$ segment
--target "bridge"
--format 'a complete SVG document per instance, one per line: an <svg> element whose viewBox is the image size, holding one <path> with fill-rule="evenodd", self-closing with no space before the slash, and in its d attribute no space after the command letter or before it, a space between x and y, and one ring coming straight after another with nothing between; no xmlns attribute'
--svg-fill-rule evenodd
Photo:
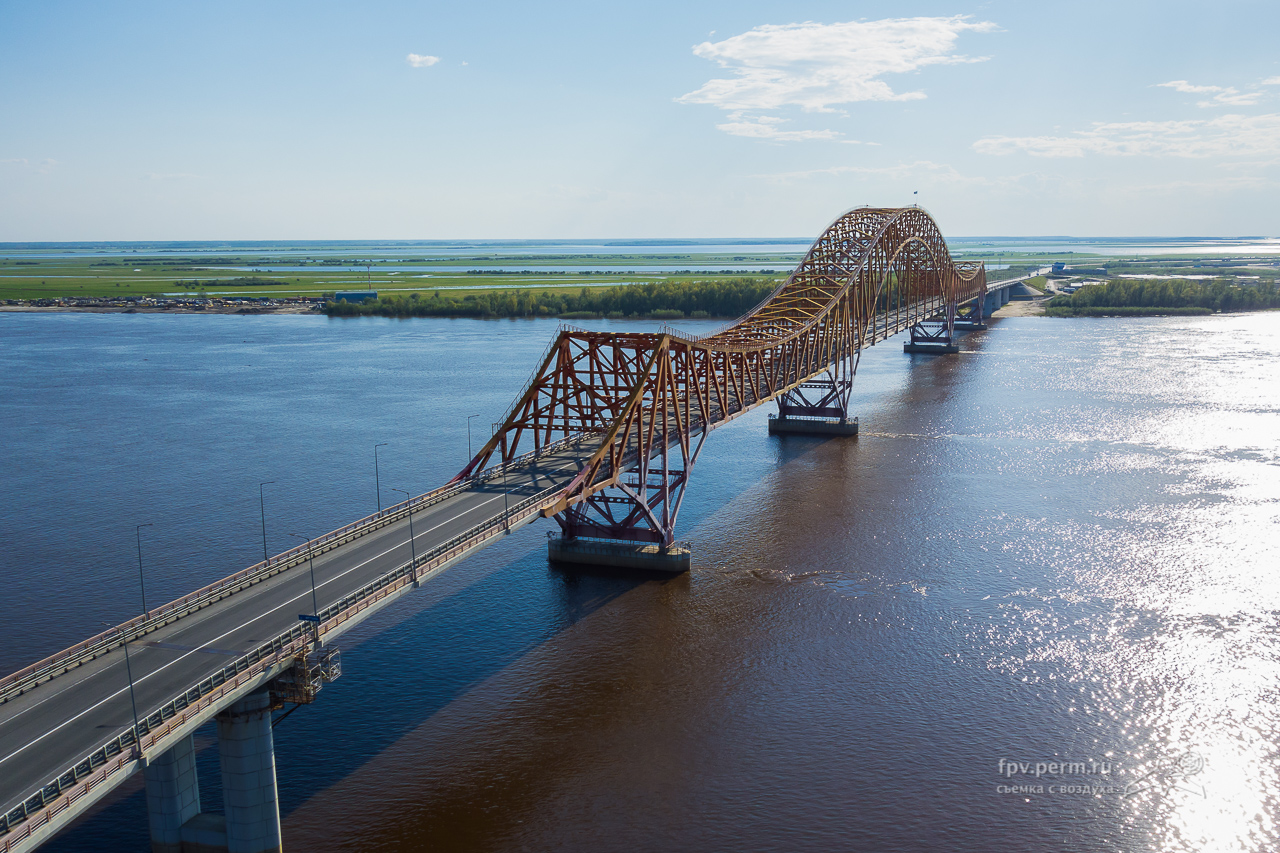
<svg viewBox="0 0 1280 853"><path fill-rule="evenodd" d="M153 851L213 850L252 853L282 848L271 726L273 710L314 701L324 684L342 673L335 639L356 624L496 539L540 518L554 518L562 534L548 545L551 560L678 571L689 568L689 549L675 541L677 517L691 471L710 431L759 406L777 404L770 432L851 435L858 429L847 407L862 350L908 330L907 352L955 353L957 329L981 327L1018 280L989 284L982 263L954 263L934 221L922 208L858 208L839 217L822 233L787 280L743 318L703 337L665 327L654 333L599 332L563 327L491 437L452 482L263 561L0 679L0 853L35 849L130 776L143 771ZM225 814L202 812L192 734L216 719Z"/></svg>

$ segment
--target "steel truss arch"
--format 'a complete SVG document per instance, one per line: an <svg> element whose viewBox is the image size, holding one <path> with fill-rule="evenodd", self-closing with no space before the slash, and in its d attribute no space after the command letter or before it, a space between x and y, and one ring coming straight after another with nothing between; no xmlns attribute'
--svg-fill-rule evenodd
<svg viewBox="0 0 1280 853"><path fill-rule="evenodd" d="M656 333L599 332L563 326L528 385L493 434L455 480L473 477L489 466L575 442L590 454L547 516L555 516L566 536L586 536L670 544L688 477L709 431L766 402L804 399L802 386L830 390L814 410L847 412L848 392L861 350L940 315L949 327L960 304L986 297L987 282L981 262L953 263L943 235L930 215L921 208L862 208L840 215L819 235L794 271L771 295L740 319L702 337L665 326Z"/></svg>

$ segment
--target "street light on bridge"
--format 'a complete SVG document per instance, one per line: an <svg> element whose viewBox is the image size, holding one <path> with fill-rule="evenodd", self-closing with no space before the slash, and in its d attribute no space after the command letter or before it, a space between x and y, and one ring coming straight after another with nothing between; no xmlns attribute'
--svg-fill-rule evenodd
<svg viewBox="0 0 1280 853"><path fill-rule="evenodd" d="M411 576L415 585L417 584L416 563L416 550L412 519L413 508L411 502L412 496L410 492L406 490L395 488L390 490L405 494L408 507L410 533L411 559Z"/></svg>
<svg viewBox="0 0 1280 853"><path fill-rule="evenodd" d="M470 462L473 457L472 455L471 432L470 422L474 417L478 417L480 414L474 414L466 417L467 428L468 454L467 462Z"/></svg>
<svg viewBox="0 0 1280 853"><path fill-rule="evenodd" d="M387 446L387 443L379 443L374 445L375 463L375 481L377 492L377 502L379 514L381 512L380 491L380 482L378 464L378 456L377 449L382 446Z"/></svg>
<svg viewBox="0 0 1280 853"><path fill-rule="evenodd" d="M267 484L273 484L277 481L265 481L260 484L260 510L262 526L263 551L264 555L264 563L268 561L268 554L266 533L265 520L265 505L263 491L263 487Z"/></svg>
<svg viewBox="0 0 1280 853"><path fill-rule="evenodd" d="M133 719L134 748L140 761L143 759L141 745L141 735L133 680L131 670L131 663L128 650L129 639L122 625L115 625L110 622L102 622L101 624L116 628L120 633L125 657L130 699Z"/></svg>
<svg viewBox="0 0 1280 853"><path fill-rule="evenodd" d="M145 594L145 583L143 571L142 556L140 540L140 528L146 526L155 526L151 523L136 525L137 550L142 606L145 615L149 618L149 611L146 605Z"/></svg>
<svg viewBox="0 0 1280 853"><path fill-rule="evenodd" d="M307 542L311 590L313 602L313 629L314 637L317 648L321 647L319 616L316 587L315 583L312 538L289 532L288 536Z"/></svg>

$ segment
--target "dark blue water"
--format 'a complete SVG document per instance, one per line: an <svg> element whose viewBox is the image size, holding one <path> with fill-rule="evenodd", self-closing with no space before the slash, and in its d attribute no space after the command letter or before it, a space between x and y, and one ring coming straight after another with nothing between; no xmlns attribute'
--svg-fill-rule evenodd
<svg viewBox="0 0 1280 853"><path fill-rule="evenodd" d="M864 429L857 441L767 437L761 410L713 433L694 474L680 529L694 547L694 571L669 581L549 569L538 524L483 552L343 638L345 675L276 729L286 845L307 850L1272 850L1276 845L1280 590L1280 328L1273 314L1185 319L1079 320L1007 319L969 337L957 358L909 357L890 341L862 358L854 401ZM8 453L0 515L5 595L0 606L0 665L12 669L138 610L134 526L142 522L148 597L170 598L261 558L257 483L267 479L267 533L273 551L289 545L285 532L323 532L374 509L373 446L378 441L383 485L422 490L448 479L466 460L466 415L479 436L519 391L554 331L554 322L4 314L0 316L0 420ZM145 807L135 785L56 840L51 850L146 849ZM216 749L202 753L206 807L218 809ZM1109 773L1049 772L1065 760Z"/></svg>

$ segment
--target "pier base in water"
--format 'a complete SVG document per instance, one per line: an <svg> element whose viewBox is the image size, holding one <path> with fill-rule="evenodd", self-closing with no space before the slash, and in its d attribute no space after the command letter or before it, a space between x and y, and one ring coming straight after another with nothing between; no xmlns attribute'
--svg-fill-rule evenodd
<svg viewBox="0 0 1280 853"><path fill-rule="evenodd" d="M936 343L909 343L904 343L904 353L915 354L952 354L959 353L960 349L958 344L950 343L946 344Z"/></svg>
<svg viewBox="0 0 1280 853"><path fill-rule="evenodd" d="M859 423L856 417L851 419L796 416L770 416L768 423L768 434L792 434L854 436L858 434Z"/></svg>
<svg viewBox="0 0 1280 853"><path fill-rule="evenodd" d="M674 545L664 548L654 543L638 543L579 538L559 538L550 539L548 545L548 557L551 562L618 568L636 569L675 574L686 572L690 569L691 550L686 546Z"/></svg>

